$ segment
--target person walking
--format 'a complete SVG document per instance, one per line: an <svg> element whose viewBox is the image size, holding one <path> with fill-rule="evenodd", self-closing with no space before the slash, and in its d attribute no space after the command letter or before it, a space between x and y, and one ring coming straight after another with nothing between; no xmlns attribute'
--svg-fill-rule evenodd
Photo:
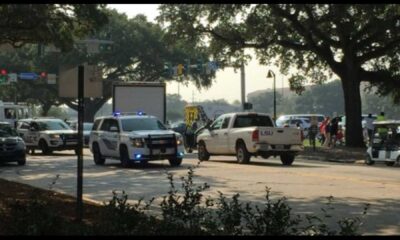
<svg viewBox="0 0 400 240"><path fill-rule="evenodd" d="M377 129L379 135L382 140L385 140L387 138L388 130L387 128L381 127ZM376 122L377 121L384 121L385 119L385 115L383 111L377 116Z"/></svg>
<svg viewBox="0 0 400 240"><path fill-rule="evenodd" d="M338 125L339 121L338 117L334 117L331 122L330 127L330 139L331 137L330 142L330 147L335 147L336 143L336 137L338 130Z"/></svg>
<svg viewBox="0 0 400 240"><path fill-rule="evenodd" d="M325 144L324 143L326 139L325 135L326 135L325 129L327 124L328 120L329 117L325 117L325 119L324 119L319 127L320 132L321 136L321 146Z"/></svg>
<svg viewBox="0 0 400 240"><path fill-rule="evenodd" d="M368 142L370 145L372 142L372 140L374 128L373 124L374 118L373 118L371 113L369 113L367 117L368 118L365 118L366 123L365 126L366 130L367 128Z"/></svg>
<svg viewBox="0 0 400 240"><path fill-rule="evenodd" d="M328 117L326 118L325 133L325 140L323 146L328 147L330 146L330 139L331 141L330 130L331 124L330 117Z"/></svg>

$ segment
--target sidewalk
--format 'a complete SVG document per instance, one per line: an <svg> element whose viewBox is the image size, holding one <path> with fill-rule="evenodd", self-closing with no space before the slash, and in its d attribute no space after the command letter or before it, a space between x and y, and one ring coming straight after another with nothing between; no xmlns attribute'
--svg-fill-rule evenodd
<svg viewBox="0 0 400 240"><path fill-rule="evenodd" d="M313 160L326 161L346 163L364 163L365 156L366 152L366 148L352 148L346 147L338 146L334 148L320 147L316 147L314 152L312 147L305 147L304 151L298 155L304 159Z"/></svg>

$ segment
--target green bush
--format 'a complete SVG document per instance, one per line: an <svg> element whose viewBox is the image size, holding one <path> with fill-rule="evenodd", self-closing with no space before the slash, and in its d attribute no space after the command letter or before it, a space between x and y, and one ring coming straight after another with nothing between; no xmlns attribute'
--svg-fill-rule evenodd
<svg viewBox="0 0 400 240"><path fill-rule="evenodd" d="M27 204L21 204L17 202L10 204L11 210L11 221L6 232L10 234L43 235L158 235L359 235L359 228L362 223L362 217L366 215L369 206L366 205L360 217L340 219L336 221L336 229L331 229L326 222L333 217L329 212L335 210L331 205L333 197L328 198L327 209L322 209L323 216L307 215L303 217L299 215L293 215L285 197L273 201L270 197L270 189L266 188L265 202L263 204L241 203L239 194L234 194L230 200L220 192L218 198L204 197L204 191L211 187L205 183L198 186L193 182L194 174L193 168L189 168L187 176L181 178L182 183L180 189L175 187L173 175L168 173L170 189L167 195L163 197L159 205L160 214L151 214L149 210L154 202L154 198L146 203L141 199L135 204L128 203L128 195L123 191L120 195L114 192L111 200L104 205L99 218L95 220L93 224L69 222L57 214L57 211L45 202L39 200L37 196L33 196L31 201Z"/></svg>

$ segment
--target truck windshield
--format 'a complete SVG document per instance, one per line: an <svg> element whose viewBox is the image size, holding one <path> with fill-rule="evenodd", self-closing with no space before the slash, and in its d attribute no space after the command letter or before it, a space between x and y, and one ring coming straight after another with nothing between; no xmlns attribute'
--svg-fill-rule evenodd
<svg viewBox="0 0 400 240"><path fill-rule="evenodd" d="M256 126L261 127L273 127L273 124L271 120L268 116L256 115L244 115L240 116L237 116L234 123L234 128L240 128Z"/></svg>
<svg viewBox="0 0 400 240"><path fill-rule="evenodd" d="M17 132L12 128L11 127L10 125L6 124L0 124L0 137L14 137L18 136Z"/></svg>
<svg viewBox="0 0 400 240"><path fill-rule="evenodd" d="M128 131L128 132L132 131L149 130L166 130L166 127L158 120L154 118L132 118L130 119L123 119L121 120L122 128L123 131Z"/></svg>
<svg viewBox="0 0 400 240"><path fill-rule="evenodd" d="M71 129L66 123L61 120L57 121L58 120L53 120L49 121L39 121L38 123L39 127L39 131L50 130L69 130Z"/></svg>

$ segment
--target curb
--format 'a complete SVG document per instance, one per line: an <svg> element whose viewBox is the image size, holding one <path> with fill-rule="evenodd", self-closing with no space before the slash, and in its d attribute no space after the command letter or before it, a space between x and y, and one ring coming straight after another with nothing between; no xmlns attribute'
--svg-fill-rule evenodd
<svg viewBox="0 0 400 240"><path fill-rule="evenodd" d="M309 160L322 161L333 162L344 163L348 163L355 164L353 163L359 164L363 164L364 162L363 160L347 159L341 159L325 157L315 156L311 156L299 155L302 159Z"/></svg>

